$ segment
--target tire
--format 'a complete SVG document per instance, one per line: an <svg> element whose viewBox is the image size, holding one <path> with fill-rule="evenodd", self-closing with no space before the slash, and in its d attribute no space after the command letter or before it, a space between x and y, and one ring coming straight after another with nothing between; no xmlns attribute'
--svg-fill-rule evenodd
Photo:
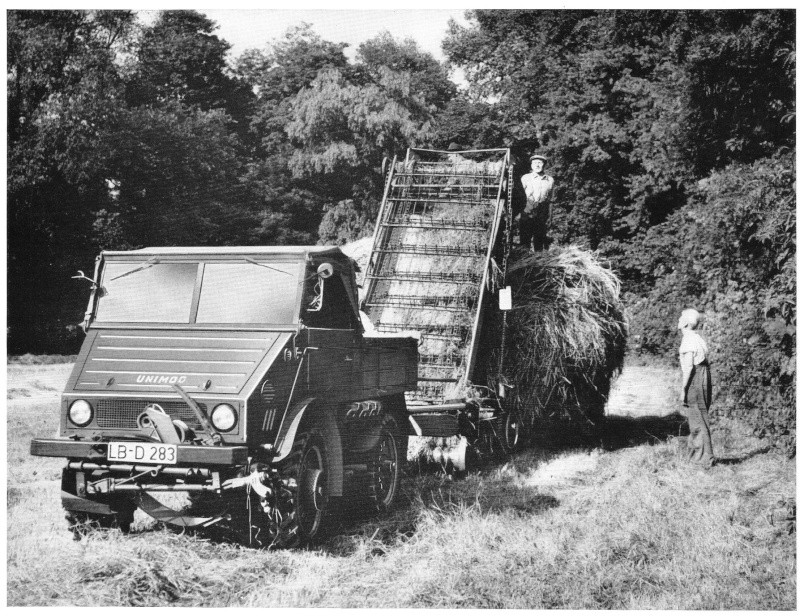
<svg viewBox="0 0 800 616"><path fill-rule="evenodd" d="M401 468L406 458L407 442L407 437L400 437L396 421L389 416L383 423L379 440L375 448L369 452L369 458L367 464L367 485L369 498L371 505L376 511L383 512L389 510L393 504L399 491L401 475Z"/></svg>
<svg viewBox="0 0 800 616"><path fill-rule="evenodd" d="M216 541L233 542L254 548L268 547L271 539L268 535L269 521L261 509L258 497L255 493L235 490L223 495L205 492L189 493L190 506L182 512L192 516L201 517L223 516L223 520L207 528L195 529L188 529L188 532L197 532L209 537ZM166 524L170 528L174 528L180 532L187 532L187 529Z"/></svg>
<svg viewBox="0 0 800 616"><path fill-rule="evenodd" d="M305 432L297 435L287 460L280 473L287 493L284 498L286 509L282 523L272 543L276 547L288 548L310 543L322 534L327 521L329 500L327 489L328 464L323 439L317 432Z"/></svg>
<svg viewBox="0 0 800 616"><path fill-rule="evenodd" d="M500 438L504 449L509 453L515 452L520 448L523 438L523 425L518 413L512 409L505 413L502 419Z"/></svg>
<svg viewBox="0 0 800 616"><path fill-rule="evenodd" d="M308 544L323 533L329 517L329 511L326 481L328 472L326 453L322 436L316 432L303 432L296 436L291 450L285 461L279 468L280 485L264 504L255 492L242 489L225 496L200 494L192 498L192 505L189 511L194 515L225 515L227 519L203 531L222 540L232 540L252 548L271 549L286 549Z"/></svg>

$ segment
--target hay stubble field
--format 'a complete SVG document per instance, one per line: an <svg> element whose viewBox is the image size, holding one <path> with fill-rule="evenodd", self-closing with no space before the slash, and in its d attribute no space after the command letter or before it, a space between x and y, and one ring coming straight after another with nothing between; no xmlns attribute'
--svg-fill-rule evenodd
<svg viewBox="0 0 800 616"><path fill-rule="evenodd" d="M138 515L131 535L99 531L76 543L67 532L58 498L61 460L35 459L27 454L31 437L54 434L57 428L57 399L70 365L9 366L8 437L7 593L9 605L435 607L647 609L796 609L796 544L789 502L795 495L795 460L771 451L733 422L717 422L714 427L715 446L722 463L706 471L688 463L684 455L686 427L671 411L675 373L661 368L628 368L612 390L608 429L590 438L542 427L532 447L508 460L491 463L465 478L454 480L441 473L412 473L404 481L400 502L393 513L379 517L357 516L339 521L326 541L308 550L262 552L169 531Z"/></svg>

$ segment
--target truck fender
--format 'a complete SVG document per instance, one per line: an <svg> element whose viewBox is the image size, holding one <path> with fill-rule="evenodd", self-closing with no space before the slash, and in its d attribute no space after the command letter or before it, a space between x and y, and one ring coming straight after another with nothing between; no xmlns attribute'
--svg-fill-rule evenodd
<svg viewBox="0 0 800 616"><path fill-rule="evenodd" d="M317 425L322 429L326 455L328 464L328 494L335 497L342 495L343 485L343 456L340 431L334 416L330 413L321 412L316 413ZM307 398L294 405L290 410L284 423L288 426L284 433L283 429L277 440L276 454L271 463L281 463L290 453L302 421L307 414L315 413L312 405L316 398Z"/></svg>

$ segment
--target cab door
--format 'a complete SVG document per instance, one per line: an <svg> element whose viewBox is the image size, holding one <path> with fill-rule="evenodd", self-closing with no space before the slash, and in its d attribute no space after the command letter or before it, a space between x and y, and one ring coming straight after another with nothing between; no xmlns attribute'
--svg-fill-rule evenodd
<svg viewBox="0 0 800 616"><path fill-rule="evenodd" d="M357 317L349 300L341 276L337 273L324 280L307 301L303 320L308 329L307 369L309 394L324 401L356 400L360 397L361 383L361 332L357 325Z"/></svg>

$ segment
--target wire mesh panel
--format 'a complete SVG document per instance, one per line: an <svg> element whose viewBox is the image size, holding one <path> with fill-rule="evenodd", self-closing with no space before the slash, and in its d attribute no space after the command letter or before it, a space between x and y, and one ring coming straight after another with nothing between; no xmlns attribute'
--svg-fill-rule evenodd
<svg viewBox="0 0 800 616"><path fill-rule="evenodd" d="M492 281L498 266L493 257L502 215L509 210L508 188L509 154L507 149L456 152L410 149L405 160L393 162L388 174L385 194L377 222L372 251L365 278L364 308L380 333L421 332L420 344L419 389L408 398L434 402L442 402L455 383L465 383L473 378L472 361L479 332L484 293Z"/></svg>

